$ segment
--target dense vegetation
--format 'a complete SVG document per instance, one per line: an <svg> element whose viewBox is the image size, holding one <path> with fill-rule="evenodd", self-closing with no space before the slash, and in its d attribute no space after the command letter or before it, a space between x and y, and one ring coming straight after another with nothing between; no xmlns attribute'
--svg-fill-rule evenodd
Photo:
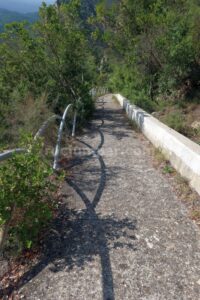
<svg viewBox="0 0 200 300"><path fill-rule="evenodd" d="M55 199L52 194L54 186L49 165L41 155L42 144L26 138L22 145L18 142L21 128L34 135L48 115L55 113L62 113L67 104L73 103L73 109L78 110L79 122L83 121L89 117L93 108L93 101L90 95L90 90L95 83L96 73L94 56L89 46L88 33L83 25L81 15L81 7L79 1L74 0L68 4L60 6L47 6L43 4L39 12L39 19L35 24L31 25L25 22L14 22L6 26L5 30L0 36L0 128L0 143L3 148L21 146L29 150L26 154L16 155L9 160L0 164L0 253L4 247L17 249L30 248L38 236L39 231L51 217L54 210L54 203Z"/></svg>
<svg viewBox="0 0 200 300"><path fill-rule="evenodd" d="M1 132L0 143L5 145L5 140L10 143L18 137L18 128L27 127L31 118L33 126L31 130L38 130L38 119L41 124L42 116L46 117L50 111L61 112L68 103L75 102L79 99L78 104L78 109L82 112L78 115L86 118L92 109L92 102L89 92L95 79L95 75L94 58L89 47L87 34L84 30L80 16L80 10L79 1L72 1L68 4L60 7L43 5L39 12L40 17L37 23L31 26L25 23L19 23L15 22L7 25L5 32L0 35L1 44L0 45L0 93L1 97L0 108L0 130Z"/></svg>
<svg viewBox="0 0 200 300"><path fill-rule="evenodd" d="M31 136L25 136L21 142L20 145L28 150L26 154L17 154L4 163L0 163L0 184L1 188L0 199L0 226L2 226L2 233L0 230L0 255L5 248L7 253L15 255L25 248L31 248L31 247L37 239L40 230L50 219L56 204L55 192L57 187L58 187L55 181L49 179L52 174L52 168L50 167L46 158L41 156L41 151L42 141L33 142Z"/></svg>
<svg viewBox="0 0 200 300"><path fill-rule="evenodd" d="M81 4L81 8L80 10L82 19L85 20L87 20L87 18L93 15L94 17L96 13L96 4L100 1L98 0L82 0L80 4ZM59 4L64 3L70 3L70 0L57 0L58 5Z"/></svg>
<svg viewBox="0 0 200 300"><path fill-rule="evenodd" d="M39 12L39 19L32 25L25 22L16 22L6 25L5 30L0 36L0 144L4 149L17 144L20 130L25 129L34 134L38 129L43 120L53 113L62 113L68 103L73 103L73 109L78 111L79 121L82 122L91 115L93 107L90 91L96 84L107 87L114 92L119 92L149 112L165 110L172 106L186 110L190 103L199 103L200 90L200 4L198 0L121 0L111 1L83 0L57 0L57 5L42 5ZM35 239L41 227L51 217L52 205L46 189L53 188L49 181L50 170L45 161L40 165L41 158L38 144L26 139L26 144L29 148L27 155L17 156L0 167L0 187L2 192L0 196L0 224L9 229L3 234L10 236L11 240L19 243L21 247L30 247ZM182 111L172 111L171 115L162 117L164 121L177 130L184 134L189 135ZM38 207L44 208L39 212Z"/></svg>
<svg viewBox="0 0 200 300"><path fill-rule="evenodd" d="M200 41L199 37L200 33L199 23L200 17L200 5L198 0L180 0L176 1L170 0L122 0L120 1L114 1L114 5L108 6L106 1L102 1L97 7L97 20L93 20L97 25L96 37L101 37L104 44L104 51L105 59L108 63L106 75L108 82L108 86L114 91L119 91L139 105L150 111L159 109L159 106L168 105L171 100L174 101L193 100L199 96L200 78Z"/></svg>

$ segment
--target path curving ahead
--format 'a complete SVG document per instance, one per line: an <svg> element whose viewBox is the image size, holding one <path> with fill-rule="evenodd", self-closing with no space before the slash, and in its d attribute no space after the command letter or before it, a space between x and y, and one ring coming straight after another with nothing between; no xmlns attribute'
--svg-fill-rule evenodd
<svg viewBox="0 0 200 300"><path fill-rule="evenodd" d="M112 94L99 98L93 122L77 140L76 155L68 166L69 172L63 191L66 196L66 205L55 223L51 233L46 242L46 250L42 259L24 278L20 285L20 293L24 295L25 299L108 300L190 300L200 300L200 231L192 221L188 219L185 208L175 196L166 179L154 168L143 143L131 127L119 106L112 99Z"/></svg>

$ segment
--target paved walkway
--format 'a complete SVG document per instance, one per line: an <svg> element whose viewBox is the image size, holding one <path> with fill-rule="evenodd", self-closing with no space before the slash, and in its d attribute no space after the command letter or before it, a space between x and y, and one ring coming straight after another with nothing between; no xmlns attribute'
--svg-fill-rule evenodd
<svg viewBox="0 0 200 300"><path fill-rule="evenodd" d="M188 219L185 208L175 196L166 179L154 168L143 143L128 123L122 111L109 95L100 99L94 120L91 125L77 141L77 150L76 155L68 167L70 171L64 191L66 195L66 204L51 233L47 239L44 257L25 278L20 290L26 299L107 300L190 300L200 300L200 231L192 221Z"/></svg>

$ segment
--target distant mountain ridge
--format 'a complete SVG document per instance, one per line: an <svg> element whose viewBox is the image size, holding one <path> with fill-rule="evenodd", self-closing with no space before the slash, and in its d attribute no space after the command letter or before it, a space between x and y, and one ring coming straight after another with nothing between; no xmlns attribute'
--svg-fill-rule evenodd
<svg viewBox="0 0 200 300"><path fill-rule="evenodd" d="M38 18L38 14L37 12L29 13L20 13L0 8L0 31L3 31L5 24L10 23L16 21L28 21L31 23L35 22Z"/></svg>
<svg viewBox="0 0 200 300"><path fill-rule="evenodd" d="M24 13L37 12L41 4L42 4L43 0L23 0L0 0L0 8L3 9L20 13ZM55 2L55 0L44 0L47 4L51 4Z"/></svg>
<svg viewBox="0 0 200 300"><path fill-rule="evenodd" d="M35 22L38 18L38 15L37 10L42 0L36 0L35 4L34 5L36 6L28 6L31 8L36 7L35 12L32 12L26 13L23 11L27 11L27 5L23 10L22 8L22 4L25 3L24 0L10 0L9 5L7 5L5 1L3 4L0 3L0 32L2 32L5 24L10 23L14 21L28 21L31 23ZM88 16L95 15L96 5L101 1L99 0L81 0L81 15L83 20L87 20ZM44 0L47 4L54 3L68 3L71 1L69 0ZM109 4L115 1L112 0L107 0L108 5ZM17 1L19 5L18 10L16 5ZM10 9L1 8L2 7L10 7ZM13 11L13 9L17 9L17 11ZM13 3L13 6L10 5ZM18 12L21 11L23 12Z"/></svg>

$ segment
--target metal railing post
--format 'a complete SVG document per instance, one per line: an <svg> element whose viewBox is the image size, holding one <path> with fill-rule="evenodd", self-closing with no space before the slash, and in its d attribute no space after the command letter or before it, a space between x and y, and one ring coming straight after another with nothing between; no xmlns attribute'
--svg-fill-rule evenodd
<svg viewBox="0 0 200 300"><path fill-rule="evenodd" d="M58 164L60 153L61 146L61 142L63 130L64 125L67 114L69 110L72 106L72 104L69 104L65 110L63 114L58 132L58 137L56 146L55 150L54 157L53 169L56 170L58 169Z"/></svg>
<svg viewBox="0 0 200 300"><path fill-rule="evenodd" d="M73 124L72 133L72 137L76 136L75 135L76 125L77 115L77 111L75 111L74 115Z"/></svg>
<svg viewBox="0 0 200 300"><path fill-rule="evenodd" d="M54 155L53 169L56 170L58 169L58 164L61 148L61 141L66 118L69 110L72 106L72 104L69 104L66 108L64 112L62 117L58 115L53 115L46 120L38 131L34 136L34 140L37 140L37 138L44 134L45 131L53 120L59 119L61 120L58 132L57 142L56 145ZM18 149L13 149L5 151L2 153L0 153L0 162L10 158L13 154L27 152L28 150L24 148L16 148ZM77 110L75 110L73 121L72 135L74 138L76 129L77 114Z"/></svg>

